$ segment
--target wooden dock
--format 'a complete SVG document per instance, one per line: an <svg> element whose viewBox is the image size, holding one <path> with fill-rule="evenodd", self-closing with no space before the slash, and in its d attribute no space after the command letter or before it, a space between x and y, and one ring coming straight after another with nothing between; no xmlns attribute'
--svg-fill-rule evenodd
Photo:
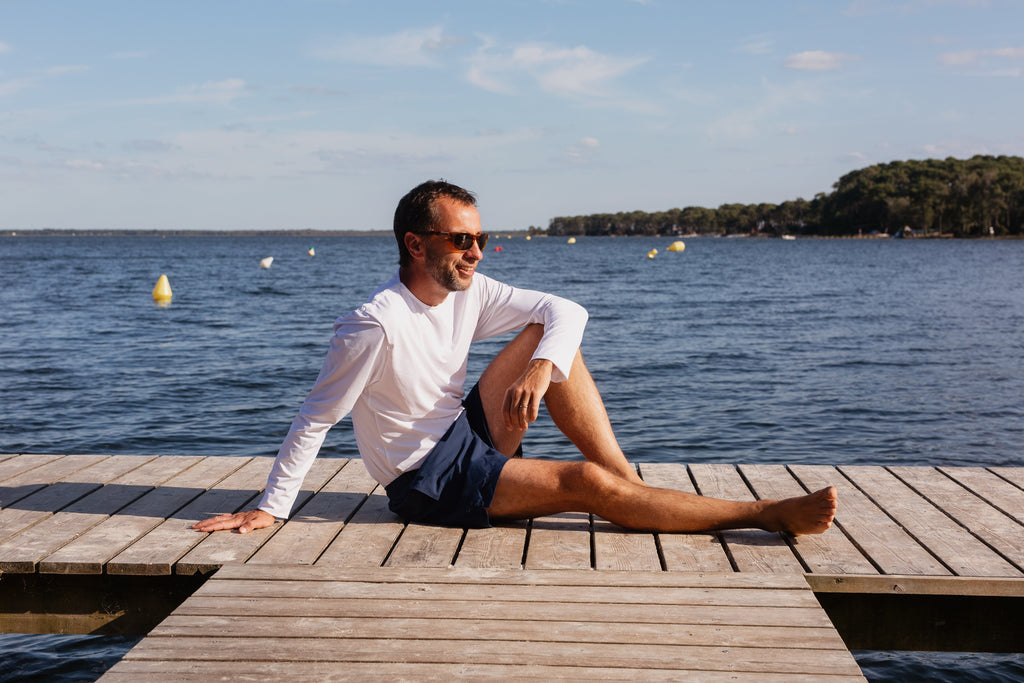
<svg viewBox="0 0 1024 683"><path fill-rule="evenodd" d="M191 532L189 525L202 518L255 505L272 463L270 458L0 454L0 631L150 632L107 676L112 680L147 673L172 678L287 674L301 679L361 678L384 673L392 678L665 678L787 680L857 680L861 675L848 649L946 649L1024 652L1024 529L1024 468L639 464L645 482L730 499L780 498L836 484L841 502L834 528L822 535L794 538L755 530L692 534L653 534L627 531L587 514L565 514L477 531L404 524L387 510L386 498L358 460L319 458L308 475L290 521L248 534Z"/></svg>

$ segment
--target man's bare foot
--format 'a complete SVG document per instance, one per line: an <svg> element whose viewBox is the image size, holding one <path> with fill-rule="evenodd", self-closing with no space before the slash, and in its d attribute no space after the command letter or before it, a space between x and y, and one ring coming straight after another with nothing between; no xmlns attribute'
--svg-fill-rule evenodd
<svg viewBox="0 0 1024 683"><path fill-rule="evenodd" d="M833 485L815 492L779 501L765 501L770 503L764 510L762 528L769 531L787 532L793 535L820 534L830 528L837 509L837 490Z"/></svg>

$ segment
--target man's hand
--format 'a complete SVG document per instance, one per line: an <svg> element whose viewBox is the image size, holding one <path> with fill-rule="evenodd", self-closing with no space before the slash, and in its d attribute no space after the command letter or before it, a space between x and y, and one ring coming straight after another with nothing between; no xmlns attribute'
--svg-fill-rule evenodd
<svg viewBox="0 0 1024 683"><path fill-rule="evenodd" d="M210 532L219 530L236 529L243 534L250 531L270 526L275 523L275 517L267 512L257 509L237 513L221 515L195 523L192 528L202 532Z"/></svg>
<svg viewBox="0 0 1024 683"><path fill-rule="evenodd" d="M526 430L531 422L535 421L538 416L540 403L550 384L553 365L551 361L544 359L534 359L529 364L525 373L507 389L504 398L502 410L506 427L511 430Z"/></svg>

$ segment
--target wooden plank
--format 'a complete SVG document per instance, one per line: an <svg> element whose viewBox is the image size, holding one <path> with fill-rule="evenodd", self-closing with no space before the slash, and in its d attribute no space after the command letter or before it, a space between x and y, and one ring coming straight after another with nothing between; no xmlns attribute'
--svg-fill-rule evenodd
<svg viewBox="0 0 1024 683"><path fill-rule="evenodd" d="M985 546L966 530L883 468L878 466L844 467L839 469L863 491L868 492L871 498L939 559L954 573L961 576L1010 576L1019 575L1018 571L1004 559Z"/></svg>
<svg viewBox="0 0 1024 683"><path fill-rule="evenodd" d="M755 613L747 604L715 605L664 604L654 608L648 603L616 603L614 609L609 609L606 603L594 602L593 592L591 602L573 602L572 618L600 624L604 622L659 624L698 624L719 626L744 625L785 628L794 627L821 628L831 626L828 617L814 605L799 607L759 606ZM385 615L395 618L425 618L438 615L438 600L413 597L367 599L363 597L341 598L317 597L315 602L309 598L307 590L296 597L252 596L242 602L237 595L222 596L197 593L174 612L180 615L205 616L244 616L256 614L268 614L284 616L335 617L339 615L370 618ZM483 602L470 598L450 598L443 601L447 614L469 619L503 618L516 620L559 621L566 618L564 608L555 602L506 599ZM514 583L507 586L509 593L517 590ZM862 577L840 577L858 579Z"/></svg>
<svg viewBox="0 0 1024 683"><path fill-rule="evenodd" d="M10 487L8 480L25 472L62 457L68 457L55 454L23 454L14 458L3 460L0 464L0 483L2 483L4 488Z"/></svg>
<svg viewBox="0 0 1024 683"><path fill-rule="evenodd" d="M989 470L999 476L1012 483L1019 488L1024 489L1024 467L990 467Z"/></svg>
<svg viewBox="0 0 1024 683"><path fill-rule="evenodd" d="M1015 570L1010 575L1020 576L1024 561L1024 526L990 505L984 500L935 469L924 467L889 467L890 472L956 521L1014 565Z"/></svg>
<svg viewBox="0 0 1024 683"><path fill-rule="evenodd" d="M350 517L376 486L360 459L347 462L309 501L294 513L284 526L249 559L247 563L271 563L312 564L335 537Z"/></svg>
<svg viewBox="0 0 1024 683"><path fill-rule="evenodd" d="M164 461L150 460L139 467L139 456L111 456L125 465L130 471L57 513L38 523L0 545L0 571L21 572L34 572L38 562L119 510L172 475Z"/></svg>
<svg viewBox="0 0 1024 683"><path fill-rule="evenodd" d="M107 563L107 574L167 575L171 573L177 560L207 535L190 529L195 522L227 511L234 512L256 496L265 482L272 463L270 458L238 458L233 460L244 463L213 488L205 492Z"/></svg>
<svg viewBox="0 0 1024 683"><path fill-rule="evenodd" d="M1024 490L1005 480L989 470L981 467L939 467L940 471L955 480L998 509L1018 522L1024 524Z"/></svg>
<svg viewBox="0 0 1024 683"><path fill-rule="evenodd" d="M396 543L385 563L386 567L431 567L442 568L451 566L463 536L463 529L413 524L408 524Z"/></svg>
<svg viewBox="0 0 1024 683"><path fill-rule="evenodd" d="M249 557L281 528L282 523L278 522L270 526L241 534L234 530L219 531L210 533L177 561L175 573L188 575L211 572L225 564L243 562ZM296 497L294 507L298 509L318 491L348 460L318 457L313 463L306 475L301 488ZM259 501L253 501L254 506Z"/></svg>
<svg viewBox="0 0 1024 683"><path fill-rule="evenodd" d="M739 572L776 573L801 572L805 570L783 537L779 533L748 529L719 532L725 546ZM756 499L734 466L702 463L689 466L692 476L701 495L736 501L752 501Z"/></svg>
<svg viewBox="0 0 1024 683"><path fill-rule="evenodd" d="M713 532L683 534L657 534L665 567L669 571L695 571L728 572L734 570L718 534ZM679 490L696 495L696 491L691 481L685 465L661 463L641 463L640 468L641 474L645 482L652 486Z"/></svg>
<svg viewBox="0 0 1024 683"><path fill-rule="evenodd" d="M790 546L810 572L834 574L874 574L878 571L849 540L836 525L822 534L793 537L789 539ZM783 465L740 465L740 470L755 491L759 499L780 499L803 495L807 492Z"/></svg>
<svg viewBox="0 0 1024 683"><path fill-rule="evenodd" d="M455 562L456 566L468 568L482 568L517 569L522 567L527 538L527 521L513 521L511 522L502 522L491 528L485 529L467 529L463 542Z"/></svg>
<svg viewBox="0 0 1024 683"><path fill-rule="evenodd" d="M831 466L794 465L789 468L808 490L817 490L828 485L836 485L838 492L839 513L836 524L880 571L887 574L916 575L951 575L950 571L844 476Z"/></svg>
<svg viewBox="0 0 1024 683"><path fill-rule="evenodd" d="M40 573L76 573L97 574L102 572L106 562L160 524L168 517L236 469L241 464L238 459L195 456L162 456L181 471L154 489L38 563Z"/></svg>
<svg viewBox="0 0 1024 683"><path fill-rule="evenodd" d="M492 664L402 663L312 662L194 662L141 660L120 662L100 679L105 683L127 682L134 683L144 677L148 681L193 681L226 680L244 675L262 679L320 683L327 681L364 681L380 677L383 673L393 680L498 680L509 681L532 680L574 680L585 681L612 680L679 681L681 672L675 670L604 668L588 666L542 666L530 663L513 665ZM702 683L846 683L865 680L861 674L836 675L758 672L754 673L723 671L686 671L687 680L698 680Z"/></svg>
<svg viewBox="0 0 1024 683"><path fill-rule="evenodd" d="M625 529L605 520L594 517L593 524L594 568L600 570L639 571L661 571L662 568L655 537L652 533Z"/></svg>
<svg viewBox="0 0 1024 683"><path fill-rule="evenodd" d="M525 569L580 569L592 567L591 531L591 519L589 514L572 512L557 514L533 519L531 524L525 565Z"/></svg>
<svg viewBox="0 0 1024 683"><path fill-rule="evenodd" d="M661 645L698 645L730 647L786 647L797 638L807 649L824 650L845 649L839 635L830 627L765 627L761 625L712 625L681 623L626 623L610 620L601 621L601 629L595 629L594 624L563 612L563 619L557 622L499 617L467 618L451 611L446 605L444 618L439 618L436 613L419 617L395 617L381 613L368 617L354 617L344 613L323 617L278 615L256 612L246 615L224 615L193 616L172 614L147 635L154 637L273 637L285 632L292 638L359 638L421 640L449 640L456 634L472 634L472 640L504 641L511 638L552 643L570 643L643 644L655 642Z"/></svg>
<svg viewBox="0 0 1024 683"><path fill-rule="evenodd" d="M148 461L149 457L138 457L137 461L123 458L114 459L104 456L92 465L76 470L81 461L77 462L71 474L19 500L10 507L0 510L0 541L5 540L58 511L120 476L134 467ZM66 463L76 456L71 456L49 464L54 465ZM32 471L36 473L49 466L45 466Z"/></svg>
<svg viewBox="0 0 1024 683"><path fill-rule="evenodd" d="M851 655L844 650L825 650L801 648L732 648L717 646L702 646L578 643L571 647L561 643L514 641L455 640L335 639L298 640L287 637L248 638L244 642L245 655L234 654L241 646L238 638L179 637L173 638L150 637L145 639L126 655L126 659L177 659L189 661L315 661L372 662L389 666L393 663L418 663L519 664L526 662L548 666L616 667L630 669L668 669L682 671L701 671L705 670L815 674L850 674L859 670Z"/></svg>
<svg viewBox="0 0 1024 683"><path fill-rule="evenodd" d="M894 576L888 575L866 576L842 575L809 575L805 578L816 593L842 593L908 595L987 597L1001 597L1024 598L1024 582L1016 578L990 577L918 576Z"/></svg>
<svg viewBox="0 0 1024 683"><path fill-rule="evenodd" d="M216 573L217 585L224 586L228 580L303 581L339 581L404 583L463 584L474 584L484 580L494 583L530 586L601 586L638 587L745 588L765 590L804 590L807 584L804 576L793 574L769 574L699 573L597 572L589 570L544 570L516 571L492 569L452 568L443 571L421 568L358 568L318 564L311 567L305 566L226 565ZM208 582L202 590L213 584Z"/></svg>
<svg viewBox="0 0 1024 683"><path fill-rule="evenodd" d="M396 541L404 530L405 525L399 516L389 510L387 497L383 493L383 488L378 485L333 541L315 562L316 565L343 567L379 567L383 565Z"/></svg>
<svg viewBox="0 0 1024 683"><path fill-rule="evenodd" d="M20 456L15 464L21 467L8 468L9 472L18 472L8 477L0 488L0 508L7 508L12 506L18 501L65 478L78 471L96 464L109 457L104 455L38 456Z"/></svg>

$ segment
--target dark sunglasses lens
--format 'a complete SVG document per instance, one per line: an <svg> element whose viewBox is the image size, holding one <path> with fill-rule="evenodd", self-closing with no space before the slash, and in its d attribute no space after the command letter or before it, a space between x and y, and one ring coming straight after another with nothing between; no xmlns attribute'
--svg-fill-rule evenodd
<svg viewBox="0 0 1024 683"><path fill-rule="evenodd" d="M488 236L484 234L477 235L475 236L469 233L457 233L451 235L452 244L456 249L464 251L471 248L475 238L481 250L485 248Z"/></svg>

